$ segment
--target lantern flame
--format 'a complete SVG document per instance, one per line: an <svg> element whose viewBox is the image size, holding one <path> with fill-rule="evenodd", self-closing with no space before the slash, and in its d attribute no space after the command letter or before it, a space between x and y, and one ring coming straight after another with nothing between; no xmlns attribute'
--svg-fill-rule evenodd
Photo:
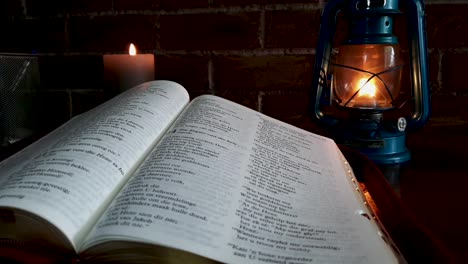
<svg viewBox="0 0 468 264"><path fill-rule="evenodd" d="M133 43L131 43L129 49L129 55L131 56L135 56L136 54L136 49Z"/></svg>
<svg viewBox="0 0 468 264"><path fill-rule="evenodd" d="M358 88L359 86L360 88L358 95L359 96L369 97L371 98L375 97L376 91L377 89L375 85L372 81L373 80L363 79L365 78L361 79L360 80L358 84Z"/></svg>

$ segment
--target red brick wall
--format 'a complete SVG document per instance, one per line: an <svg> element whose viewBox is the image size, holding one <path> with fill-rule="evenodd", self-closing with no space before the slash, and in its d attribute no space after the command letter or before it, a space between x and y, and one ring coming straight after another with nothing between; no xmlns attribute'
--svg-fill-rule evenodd
<svg viewBox="0 0 468 264"><path fill-rule="evenodd" d="M0 4L0 52L13 52L38 53L40 62L41 84L39 95L40 115L48 117L46 125L57 125L72 116L86 110L114 95L103 84L103 68L102 55L110 53L125 53L129 42L133 42L142 52L156 54L156 78L174 80L186 87L193 96L205 93L215 94L231 99L275 117L294 123L306 115L321 11L325 1L311 0L191 0L181 1L159 0L40 0L3 0ZM464 80L468 50L468 4L452 4L448 1L431 2L427 6L427 27L430 63L430 75L434 112L432 122L468 122L468 112L463 108L468 102L468 82Z"/></svg>

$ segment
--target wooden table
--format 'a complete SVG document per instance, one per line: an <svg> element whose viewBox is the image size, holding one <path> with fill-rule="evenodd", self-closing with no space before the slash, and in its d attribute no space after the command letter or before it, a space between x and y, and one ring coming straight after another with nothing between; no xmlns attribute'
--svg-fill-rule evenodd
<svg viewBox="0 0 468 264"><path fill-rule="evenodd" d="M468 244L467 240L468 232L468 122L458 122L449 123L435 122L430 122L419 131L408 134L407 145L412 155L411 161L402 171L400 178L401 201L409 210L455 257L458 263L468 263Z"/></svg>
<svg viewBox="0 0 468 264"><path fill-rule="evenodd" d="M362 154L341 145L340 148L352 166L357 178L360 180L363 191L383 225L395 243L409 263L456 263L456 258L447 248L440 239L433 235L431 231L427 229L411 210L403 203L375 164Z"/></svg>

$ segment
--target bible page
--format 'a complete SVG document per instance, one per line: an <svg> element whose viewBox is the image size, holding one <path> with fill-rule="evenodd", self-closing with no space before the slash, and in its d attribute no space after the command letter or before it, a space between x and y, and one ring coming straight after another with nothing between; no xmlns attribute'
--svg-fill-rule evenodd
<svg viewBox="0 0 468 264"><path fill-rule="evenodd" d="M145 242L180 249L223 262L234 263L308 263L313 262L348 263L388 263L391 258L383 242L367 220L359 214L363 208L362 202L358 200L341 164L343 162L336 153L336 145L332 140L312 134L281 122L229 101L213 96L202 96L195 99L185 110L103 215L84 244L84 250L103 242L122 240Z"/></svg>
<svg viewBox="0 0 468 264"><path fill-rule="evenodd" d="M75 247L89 230L112 197L141 162L164 132L175 119L189 101L188 93L181 85L167 81L155 81L142 84L73 119L19 153L0 163L0 207L23 209L49 221L65 234Z"/></svg>

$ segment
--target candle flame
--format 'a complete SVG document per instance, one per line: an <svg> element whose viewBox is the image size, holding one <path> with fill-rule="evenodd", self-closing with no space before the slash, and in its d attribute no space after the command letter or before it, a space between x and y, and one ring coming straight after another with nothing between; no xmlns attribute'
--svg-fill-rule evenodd
<svg viewBox="0 0 468 264"><path fill-rule="evenodd" d="M373 80L367 81L369 80L364 78L359 80L358 86L360 89L358 95L359 96L371 97L371 98L375 97L376 91L377 89L375 85L372 81Z"/></svg>
<svg viewBox="0 0 468 264"><path fill-rule="evenodd" d="M135 56L136 54L136 49L133 43L131 43L129 49L129 55L131 56Z"/></svg>

